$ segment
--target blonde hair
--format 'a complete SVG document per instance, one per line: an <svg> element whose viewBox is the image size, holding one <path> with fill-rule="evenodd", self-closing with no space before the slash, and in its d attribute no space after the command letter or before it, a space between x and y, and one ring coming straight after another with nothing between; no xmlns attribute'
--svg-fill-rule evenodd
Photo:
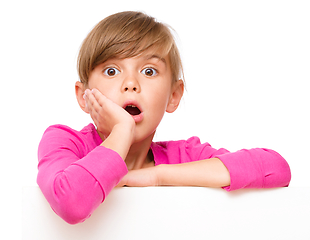
<svg viewBox="0 0 310 240"><path fill-rule="evenodd" d="M172 74L172 80L176 81L183 78L183 68L179 52L169 26L162 23L158 22L152 17L140 12L126 11L128 12L122 12L111 15L99 22L87 36L82 45L78 57L78 72L81 82L87 85L89 76L91 72L95 67L111 58L117 57L120 58L128 58L137 56L147 50L150 50L164 58L164 57L168 56Z"/></svg>

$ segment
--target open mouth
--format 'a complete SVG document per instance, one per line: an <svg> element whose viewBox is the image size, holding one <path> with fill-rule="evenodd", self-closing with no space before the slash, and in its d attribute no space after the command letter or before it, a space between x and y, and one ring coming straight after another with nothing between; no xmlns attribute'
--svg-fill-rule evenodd
<svg viewBox="0 0 310 240"><path fill-rule="evenodd" d="M139 108L137 106L133 105L127 105L125 108L125 109L130 115L135 116L140 114L141 112Z"/></svg>

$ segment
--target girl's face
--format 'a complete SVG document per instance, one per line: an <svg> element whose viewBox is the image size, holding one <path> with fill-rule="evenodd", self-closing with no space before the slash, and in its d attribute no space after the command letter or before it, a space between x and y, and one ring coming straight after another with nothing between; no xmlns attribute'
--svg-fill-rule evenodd
<svg viewBox="0 0 310 240"><path fill-rule="evenodd" d="M171 72L168 58L161 58L158 56L147 52L135 57L123 59L115 58L109 60L99 65L91 72L88 83L90 89L95 88L108 98L123 108L132 115L136 123L136 129L135 138L136 142L143 140L154 133L162 118L165 112L172 112L176 110L183 94L183 81L172 82Z"/></svg>

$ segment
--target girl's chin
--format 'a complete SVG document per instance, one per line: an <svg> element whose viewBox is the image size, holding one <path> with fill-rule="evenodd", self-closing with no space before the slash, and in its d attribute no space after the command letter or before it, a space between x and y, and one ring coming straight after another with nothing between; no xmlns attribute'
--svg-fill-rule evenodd
<svg viewBox="0 0 310 240"><path fill-rule="evenodd" d="M140 144L145 141L147 142L152 141L156 131L156 129L152 131L149 131L145 132L145 130L141 128L142 126L137 125L136 128L135 136L133 144Z"/></svg>

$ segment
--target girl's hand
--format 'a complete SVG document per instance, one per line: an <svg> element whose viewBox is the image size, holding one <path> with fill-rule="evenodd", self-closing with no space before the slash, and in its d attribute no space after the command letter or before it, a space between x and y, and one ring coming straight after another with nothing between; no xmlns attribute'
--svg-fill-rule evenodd
<svg viewBox="0 0 310 240"><path fill-rule="evenodd" d="M154 186L158 186L160 185L159 178L158 170L159 170L158 166L153 166L155 167L141 168L143 169L134 170L130 170L124 177L117 186L118 187L128 186L131 187L141 187Z"/></svg>
<svg viewBox="0 0 310 240"><path fill-rule="evenodd" d="M121 107L106 97L99 91L96 89L91 90L87 89L84 96L86 103L87 109L91 116L98 130L104 136L105 140L110 134L116 126L121 126L130 129L134 132L135 124L134 120L130 114Z"/></svg>

